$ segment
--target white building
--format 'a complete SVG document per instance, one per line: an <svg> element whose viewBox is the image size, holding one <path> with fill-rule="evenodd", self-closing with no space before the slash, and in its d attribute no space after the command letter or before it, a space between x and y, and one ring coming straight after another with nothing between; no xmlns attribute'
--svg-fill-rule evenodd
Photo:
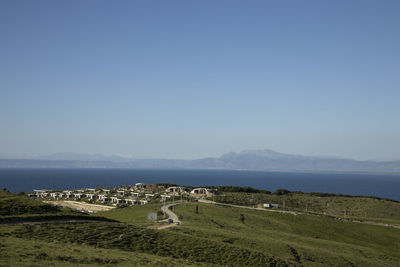
<svg viewBox="0 0 400 267"><path fill-rule="evenodd" d="M86 194L86 197L90 199L91 200L93 200L97 199L97 195L93 194Z"/></svg>
<svg viewBox="0 0 400 267"><path fill-rule="evenodd" d="M264 206L262 207L267 208L277 208L280 206L278 204L266 203L262 205Z"/></svg>
<svg viewBox="0 0 400 267"><path fill-rule="evenodd" d="M85 196L84 194L80 193L74 193L74 197L77 199L79 199Z"/></svg>
<svg viewBox="0 0 400 267"><path fill-rule="evenodd" d="M209 196L214 194L215 192L215 191L210 189L204 188L196 188L194 189L189 193L196 196Z"/></svg>
<svg viewBox="0 0 400 267"><path fill-rule="evenodd" d="M161 199L164 200L169 199L172 197L169 195L161 195Z"/></svg>
<svg viewBox="0 0 400 267"><path fill-rule="evenodd" d="M135 189L142 190L140 189L145 189L146 188L146 184L142 183L136 183L135 185Z"/></svg>
<svg viewBox="0 0 400 267"><path fill-rule="evenodd" d="M124 190L118 190L117 193L118 196L124 196L128 194L128 192Z"/></svg>
<svg viewBox="0 0 400 267"><path fill-rule="evenodd" d="M174 187L170 187L166 189L166 193L172 195L179 195L185 192L184 188L183 187L175 186Z"/></svg>

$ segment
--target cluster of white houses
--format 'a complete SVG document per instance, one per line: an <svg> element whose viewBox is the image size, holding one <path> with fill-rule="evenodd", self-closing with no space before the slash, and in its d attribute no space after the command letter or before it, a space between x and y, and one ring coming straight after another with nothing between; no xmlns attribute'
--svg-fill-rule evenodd
<svg viewBox="0 0 400 267"><path fill-rule="evenodd" d="M164 188L141 183L138 183L130 187L123 187L115 189L109 189L103 188L97 189L89 188L85 189L57 191L45 190L34 190L32 194L29 194L30 197L39 198L44 198L58 200L62 199L69 200L86 200L90 202L98 202L104 204L110 204L119 205L123 204L132 205L142 205L147 204L149 200L159 195L162 201L172 198L176 196L188 196L201 197L210 196L216 192L206 188L196 188L189 192L186 188L177 186L169 187L164 190Z"/></svg>

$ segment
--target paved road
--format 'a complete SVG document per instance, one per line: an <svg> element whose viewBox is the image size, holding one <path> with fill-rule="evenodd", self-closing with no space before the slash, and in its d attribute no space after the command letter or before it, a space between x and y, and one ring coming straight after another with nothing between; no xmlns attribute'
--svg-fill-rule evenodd
<svg viewBox="0 0 400 267"><path fill-rule="evenodd" d="M262 208L257 208L245 206L236 205L224 203L221 203L203 199L199 199L199 202L218 205L227 206L238 208L242 208L247 209L265 211L270 212L274 212L285 213L295 215L304 214L311 215L328 216L339 220L343 220L343 218L332 216L322 214L314 213L297 212L291 211L274 210ZM352 219L348 219L345 221L350 222L373 225L378 226L391 227L400 229L400 226L395 225L376 222L370 221L363 221Z"/></svg>
<svg viewBox="0 0 400 267"><path fill-rule="evenodd" d="M242 208L254 210L266 211L271 212L286 213L294 215L303 214L305 214L301 212L287 211L271 209L260 208L245 206L236 205L224 203L221 203L203 199L199 199L199 202L218 205L227 206L238 208Z"/></svg>
<svg viewBox="0 0 400 267"><path fill-rule="evenodd" d="M170 224L163 225L157 228L159 230L168 228L176 226L179 226L174 223L178 222L180 226L181 222L178 217L173 211L169 209L170 207L184 203L185 202L174 202L176 203L166 205L161 207L161 211L168 216L168 218L160 222L168 222L169 219L173 219L173 223L168 223Z"/></svg>

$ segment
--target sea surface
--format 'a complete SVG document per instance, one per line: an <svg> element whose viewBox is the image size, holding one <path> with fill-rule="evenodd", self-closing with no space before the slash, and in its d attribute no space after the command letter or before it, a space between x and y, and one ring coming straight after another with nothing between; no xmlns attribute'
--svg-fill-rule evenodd
<svg viewBox="0 0 400 267"><path fill-rule="evenodd" d="M293 191L332 193L351 195L374 196L394 199L400 201L400 175L372 174L360 174L312 173L269 172L249 171L213 170L184 170L126 169L0 169L0 188L5 188L13 192L30 192L36 189L74 189L101 186L110 187L133 184L138 182L151 183L167 183L192 186L221 185L247 186L272 191L283 188Z"/></svg>

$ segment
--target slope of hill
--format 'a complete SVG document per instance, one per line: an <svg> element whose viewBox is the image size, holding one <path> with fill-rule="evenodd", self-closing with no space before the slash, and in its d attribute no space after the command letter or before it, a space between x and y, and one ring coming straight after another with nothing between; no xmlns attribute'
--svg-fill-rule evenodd
<svg viewBox="0 0 400 267"><path fill-rule="evenodd" d="M49 222L0 225L0 264L7 265L29 266L36 265L79 266L83 265L148 266L282 266L397 266L400 259L400 229L396 228L341 221L328 216L308 214L295 214L255 210L193 202L189 202L175 207L174 211L182 221L182 225L164 230L148 229L143 218L147 218L147 212L153 211L157 205L145 207L129 207L101 213L104 216L121 220L121 222L103 221ZM400 204L396 202L379 201L380 208L398 208ZM17 201L21 196L6 194L6 198L12 197ZM32 205L25 202L17 202L16 206ZM397 212L392 219L398 220ZM308 196L318 199L320 196ZM390 213L384 215L390 218Z"/></svg>

